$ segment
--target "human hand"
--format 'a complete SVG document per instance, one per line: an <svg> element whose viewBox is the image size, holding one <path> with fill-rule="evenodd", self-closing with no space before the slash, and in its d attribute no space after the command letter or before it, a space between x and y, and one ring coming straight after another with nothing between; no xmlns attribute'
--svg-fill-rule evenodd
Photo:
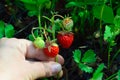
<svg viewBox="0 0 120 80"><path fill-rule="evenodd" d="M61 67L61 64L65 63L64 62L64 60L62 56L58 55L57 54L58 60L58 64L56 61L55 63L55 58L50 58L44 55L43 51L41 50L43 49L38 49L33 46L32 42L24 39L18 39L14 38L8 39L9 38L4 38L0 40L0 76L1 80L33 80L38 78L45 77L56 76L54 75L58 74L58 72L62 71ZM32 61L27 59L36 59L39 61Z"/></svg>

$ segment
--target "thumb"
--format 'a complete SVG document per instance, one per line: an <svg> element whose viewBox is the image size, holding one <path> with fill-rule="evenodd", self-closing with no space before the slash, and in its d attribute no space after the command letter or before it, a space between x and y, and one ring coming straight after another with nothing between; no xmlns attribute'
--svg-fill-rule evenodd
<svg viewBox="0 0 120 80"><path fill-rule="evenodd" d="M29 74L30 72L30 77L29 75L30 79L30 80L44 77L48 77L57 75L62 69L61 65L59 63L50 61L48 62L36 62L30 63L30 68L31 66L30 70Z"/></svg>

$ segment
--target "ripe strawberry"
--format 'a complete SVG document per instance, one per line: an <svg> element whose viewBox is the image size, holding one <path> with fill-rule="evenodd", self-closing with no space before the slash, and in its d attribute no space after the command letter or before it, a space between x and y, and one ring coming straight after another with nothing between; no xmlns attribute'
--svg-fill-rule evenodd
<svg viewBox="0 0 120 80"><path fill-rule="evenodd" d="M69 48L71 46L74 39L74 34L71 32L59 32L57 36L57 39L60 44L63 48Z"/></svg>
<svg viewBox="0 0 120 80"><path fill-rule="evenodd" d="M46 56L51 57L55 57L59 52L59 48L57 44L55 43L51 43L53 44L46 44L46 46L43 50Z"/></svg>
<svg viewBox="0 0 120 80"><path fill-rule="evenodd" d="M35 47L40 48L44 48L45 47L45 43L43 39L41 37L37 37L33 43Z"/></svg>

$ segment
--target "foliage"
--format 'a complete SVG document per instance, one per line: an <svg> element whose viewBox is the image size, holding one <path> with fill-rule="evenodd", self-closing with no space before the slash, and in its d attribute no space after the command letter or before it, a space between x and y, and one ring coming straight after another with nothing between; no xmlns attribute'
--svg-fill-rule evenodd
<svg viewBox="0 0 120 80"><path fill-rule="evenodd" d="M120 80L120 70L118 70L118 80Z"/></svg>
<svg viewBox="0 0 120 80"><path fill-rule="evenodd" d="M25 8L29 11L28 14L30 16L38 16L39 15L39 11L43 8L46 7L47 9L47 5L48 5L50 1L48 0L28 0L30 1L26 0L21 0L24 4Z"/></svg>
<svg viewBox="0 0 120 80"><path fill-rule="evenodd" d="M96 55L93 50L89 50L85 52L83 56L82 55L81 51L80 50L77 50L73 51L73 58L75 62L76 62L78 66L81 70L86 72L91 73L93 72L93 68L87 65L93 63L96 61L96 56L95 58Z"/></svg>
<svg viewBox="0 0 120 80"><path fill-rule="evenodd" d="M93 8L93 14L97 19L101 19L102 20L106 23L113 23L114 15L112 8L106 5L101 5L99 6L100 5L96 6ZM102 15L101 13L102 11Z"/></svg>
<svg viewBox="0 0 120 80"><path fill-rule="evenodd" d="M106 42L108 42L108 68L110 67L111 64L112 64L112 62L110 63L110 53L111 53L112 49L113 46L114 46L118 43L115 42L115 39L116 39L117 35L119 35L120 34L120 23L119 22L120 21L120 16L117 16L114 18L114 25L109 25L110 26L106 25L106 27L105 26L104 39ZM113 61L118 54L118 52L114 55L113 59L111 61ZM119 50L118 50L119 51Z"/></svg>
<svg viewBox="0 0 120 80"><path fill-rule="evenodd" d="M13 25L5 23L6 22L0 21L0 38L5 37L6 37L10 38L14 36L15 31Z"/></svg>
<svg viewBox="0 0 120 80"><path fill-rule="evenodd" d="M93 77L89 80L102 80L103 76L103 72L102 71L104 68L104 64L102 62L98 67L93 74Z"/></svg>

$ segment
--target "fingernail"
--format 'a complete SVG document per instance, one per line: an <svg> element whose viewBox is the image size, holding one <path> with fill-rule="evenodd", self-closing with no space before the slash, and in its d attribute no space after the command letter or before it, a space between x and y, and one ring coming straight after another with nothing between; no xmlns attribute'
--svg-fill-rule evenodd
<svg viewBox="0 0 120 80"><path fill-rule="evenodd" d="M53 64L52 67L52 74L54 75L61 71L62 69L61 65L57 63L55 64Z"/></svg>

